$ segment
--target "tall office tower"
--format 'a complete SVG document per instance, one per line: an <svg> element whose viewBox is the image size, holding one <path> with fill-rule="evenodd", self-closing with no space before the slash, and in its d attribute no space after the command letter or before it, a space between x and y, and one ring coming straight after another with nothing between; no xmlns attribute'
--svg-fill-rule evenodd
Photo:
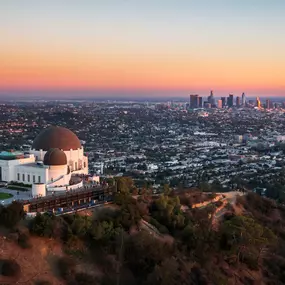
<svg viewBox="0 0 285 285"><path fill-rule="evenodd" d="M231 93L228 98L228 102L226 103L228 103L228 107L231 107L229 108L233 107L234 97Z"/></svg>
<svg viewBox="0 0 285 285"><path fill-rule="evenodd" d="M271 103L269 99L266 99L266 109L270 109L271 107Z"/></svg>
<svg viewBox="0 0 285 285"><path fill-rule="evenodd" d="M223 108L225 108L226 104L226 97L221 97L222 105Z"/></svg>
<svg viewBox="0 0 285 285"><path fill-rule="evenodd" d="M191 109L198 108L199 100L199 96L197 95L190 95L190 107Z"/></svg>
<svg viewBox="0 0 285 285"><path fill-rule="evenodd" d="M221 99L217 101L217 108L222 109L223 107L223 103Z"/></svg>
<svg viewBox="0 0 285 285"><path fill-rule="evenodd" d="M240 107L240 102L241 104L240 99L240 98L238 95L236 98L236 107Z"/></svg>
<svg viewBox="0 0 285 285"><path fill-rule="evenodd" d="M261 102L259 97L256 97L256 106L257 108L261 108Z"/></svg>
<svg viewBox="0 0 285 285"><path fill-rule="evenodd" d="M208 96L208 102L211 104L212 108L215 104L215 99L213 93L213 92L211 89L210 96Z"/></svg>
<svg viewBox="0 0 285 285"><path fill-rule="evenodd" d="M198 107L201 108L203 107L203 101L202 97L198 97Z"/></svg>
<svg viewBox="0 0 285 285"><path fill-rule="evenodd" d="M246 100L245 93L242 93L242 106L245 106L246 104Z"/></svg>

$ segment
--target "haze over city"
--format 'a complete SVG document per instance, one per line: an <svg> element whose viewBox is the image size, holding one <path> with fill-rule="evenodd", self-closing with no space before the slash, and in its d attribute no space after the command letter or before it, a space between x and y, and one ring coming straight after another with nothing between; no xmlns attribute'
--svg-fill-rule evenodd
<svg viewBox="0 0 285 285"><path fill-rule="evenodd" d="M1 67L0 74L0 98L28 97L68 98L89 97L125 97L136 99L143 97L183 97L188 98L190 93L208 96L211 89L219 96L225 96L231 93L240 96L242 92L246 92L247 96L274 97L284 95L285 59L283 55L285 40L282 32L285 25L284 12L285 4L282 0L266 1L261 0L223 1L219 0L185 1L72 1L37 1L33 0L21 1L8 1L2 0L0 14L1 37L0 50Z"/></svg>

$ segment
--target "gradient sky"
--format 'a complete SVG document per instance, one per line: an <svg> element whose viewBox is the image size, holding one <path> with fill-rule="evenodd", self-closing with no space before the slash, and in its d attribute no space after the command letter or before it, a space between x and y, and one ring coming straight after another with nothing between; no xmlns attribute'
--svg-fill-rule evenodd
<svg viewBox="0 0 285 285"><path fill-rule="evenodd" d="M59 94L89 94L99 96L103 94L116 95L128 94L134 96L148 95L173 96L186 96L190 93L208 94L211 88L218 95L246 93L250 95L273 96L285 95L285 0L110 0L0 0L0 94L39 94L43 93L52 95Z"/></svg>

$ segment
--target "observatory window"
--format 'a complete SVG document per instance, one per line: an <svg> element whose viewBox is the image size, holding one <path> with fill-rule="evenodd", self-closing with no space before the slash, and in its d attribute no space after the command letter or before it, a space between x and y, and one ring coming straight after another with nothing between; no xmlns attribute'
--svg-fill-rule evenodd
<svg viewBox="0 0 285 285"><path fill-rule="evenodd" d="M20 178L20 173L17 173L17 179L19 182Z"/></svg>
<svg viewBox="0 0 285 285"><path fill-rule="evenodd" d="M75 170L77 170L77 162L75 162Z"/></svg>
<svg viewBox="0 0 285 285"><path fill-rule="evenodd" d="M25 181L25 174L22 174L22 181Z"/></svg>
<svg viewBox="0 0 285 285"><path fill-rule="evenodd" d="M35 183L36 179L34 174L33 177L33 183Z"/></svg>
<svg viewBox="0 0 285 285"><path fill-rule="evenodd" d="M30 175L28 175L27 180L29 183L30 181Z"/></svg>
<svg viewBox="0 0 285 285"><path fill-rule="evenodd" d="M38 176L38 183L41 183L41 178L42 177Z"/></svg>
<svg viewBox="0 0 285 285"><path fill-rule="evenodd" d="M86 162L84 162L84 168L86 168Z"/></svg>

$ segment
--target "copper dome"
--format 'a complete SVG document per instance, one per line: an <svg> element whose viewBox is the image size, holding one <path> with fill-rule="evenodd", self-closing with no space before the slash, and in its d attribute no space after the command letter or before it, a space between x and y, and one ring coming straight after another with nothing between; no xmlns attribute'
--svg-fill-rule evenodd
<svg viewBox="0 0 285 285"><path fill-rule="evenodd" d="M52 166L59 165L66 165L67 163L67 158L65 152L57 148L54 149L49 149L51 150L47 151L44 157L44 165L48 165Z"/></svg>
<svg viewBox="0 0 285 285"><path fill-rule="evenodd" d="M81 144L78 138L73 132L66 128L62 127L52 126L42 131L36 138L33 143L32 148L32 149L36 150L40 150L47 151L52 148L57 148L65 151L73 149L74 150L81 148Z"/></svg>

